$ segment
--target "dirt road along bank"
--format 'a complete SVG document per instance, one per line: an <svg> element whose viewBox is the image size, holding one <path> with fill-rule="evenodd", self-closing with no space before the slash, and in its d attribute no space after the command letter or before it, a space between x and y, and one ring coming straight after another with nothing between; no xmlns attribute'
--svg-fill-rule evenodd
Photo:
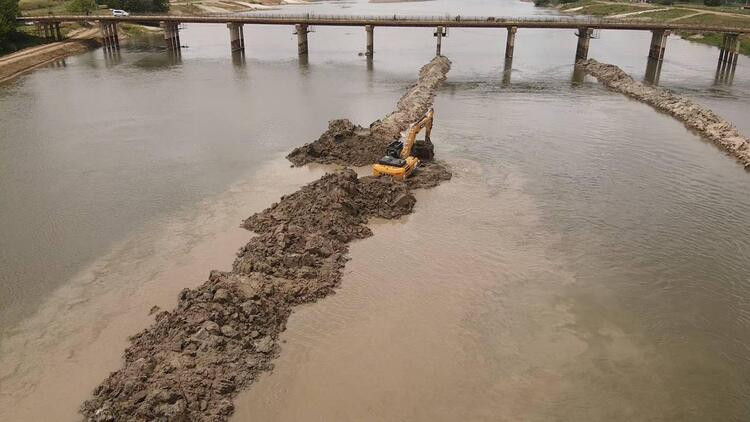
<svg viewBox="0 0 750 422"><path fill-rule="evenodd" d="M10 80L26 72L35 68L62 58L81 53L100 46L99 32L98 28L93 28L80 31L68 39L61 41L28 48L2 57L0 57L0 83Z"/></svg>
<svg viewBox="0 0 750 422"><path fill-rule="evenodd" d="M131 338L131 345L125 350L123 367L109 376L94 392L93 397L82 405L81 412L90 421L145 420L176 421L226 421L233 411L233 397L256 380L260 372L272 369L272 359L279 354L278 337L295 305L311 302L328 295L340 283L347 258L349 242L373 235L366 224L371 217L395 219L411 212L416 201L411 189L433 187L452 176L447 166L439 162L426 162L406 183L387 177L358 177L352 169L342 169L311 183L244 221L242 226L258 234L239 250L231 272L212 271L207 281L198 288L182 290L176 310L157 312L154 324ZM438 82L419 89L420 94L401 101L396 111L382 120L389 129L370 133L368 140L382 144L391 141L395 129L408 124L409 113L417 118L431 106ZM337 162L350 165L365 161L357 154L342 156L339 149L330 150ZM441 66L440 82L444 79L449 66ZM334 158L321 153L315 159L328 160ZM361 148L364 154L375 153L374 148ZM418 111L406 112L407 104L411 104ZM379 139L375 133L382 133L388 139Z"/></svg>
<svg viewBox="0 0 750 422"><path fill-rule="evenodd" d="M651 105L656 108L670 114L682 122L689 128L696 131L736 158L744 165L746 169L750 169L750 140L744 136L729 122L723 119L712 111L689 100L674 94L668 90L663 88L648 86L634 80L617 66L598 62L592 59L577 62L576 64L609 88Z"/></svg>
<svg viewBox="0 0 750 422"><path fill-rule="evenodd" d="M407 129L409 125L422 117L432 105L436 89L445 79L451 65L450 60L443 56L437 56L421 68L417 82L408 89L398 102L395 110L383 118L372 123L368 129L353 124L347 119L329 121L329 129L317 140L293 150L287 157L294 165L299 166L313 162L327 164L362 166L376 162L382 156L389 142L400 137L401 132Z"/></svg>

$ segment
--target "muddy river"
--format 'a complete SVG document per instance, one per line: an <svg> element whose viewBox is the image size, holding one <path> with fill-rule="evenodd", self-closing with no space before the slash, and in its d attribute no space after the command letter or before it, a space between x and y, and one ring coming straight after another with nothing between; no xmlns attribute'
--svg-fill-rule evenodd
<svg viewBox="0 0 750 422"><path fill-rule="evenodd" d="M747 420L750 407L750 176L738 163L664 114L611 91L572 70L576 39L573 31L519 30L512 66L503 60L505 30L450 30L442 50L454 63L445 85L438 91L433 139L437 154L455 168L453 181L419 194L415 213L401 220L373 222L374 237L353 244L341 289L324 301L299 308L290 319L276 368L238 398L235 420L539 420L590 421L613 420ZM117 369L128 337L152 322L151 306L174 307L179 289L200 285L212 268L227 269L249 233L237 227L241 220L324 173L325 167L290 168L282 157L294 147L318 137L331 118L346 117L365 125L390 111L423 64L435 54L431 29L375 29L375 60L361 58L366 34L359 28L317 28L310 35L310 60L299 62L292 27L246 27L246 59L232 60L225 25L187 25L180 35L185 48L179 61L152 47L130 46L113 58L97 50L36 71L0 87L0 345L0 421L77 420L77 407L110 371ZM659 83L709 107L750 134L750 60L741 56L732 84L714 82L717 49L670 37ZM549 13L517 1L441 1L394 4L343 2L283 7L286 12L405 14L532 15ZM649 33L605 31L591 44L590 57L616 64L639 80L645 77Z"/></svg>

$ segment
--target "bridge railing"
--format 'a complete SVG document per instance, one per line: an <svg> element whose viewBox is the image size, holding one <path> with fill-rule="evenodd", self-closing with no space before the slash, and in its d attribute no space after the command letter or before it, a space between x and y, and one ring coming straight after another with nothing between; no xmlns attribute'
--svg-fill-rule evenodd
<svg viewBox="0 0 750 422"><path fill-rule="evenodd" d="M428 22L438 25L442 24L479 23L513 25L553 24L574 25L582 27L607 25L618 26L639 26L645 29L650 27L682 29L687 28L693 30L743 32L750 32L748 28L719 27L711 25L649 22L641 19L615 19L603 17L579 16L542 16L524 17L490 16L436 15L429 16L423 15L367 15L363 14L353 15L305 13L301 14L273 13L249 11L250 12L215 13L207 12L183 16L186 20L195 19L227 19L227 21L246 18L256 20L261 20L271 23L275 21L287 22L296 21L313 25L317 22L339 22L343 23L354 22L370 22L376 24L380 22L392 24L401 22L405 23ZM96 20L100 18L114 19L123 21L144 19L153 20L180 20L181 15L159 15L147 13L134 13L127 17L114 17L110 15L96 15L62 14L43 16L21 16L21 20L43 19L48 20L58 17L62 19L89 20Z"/></svg>

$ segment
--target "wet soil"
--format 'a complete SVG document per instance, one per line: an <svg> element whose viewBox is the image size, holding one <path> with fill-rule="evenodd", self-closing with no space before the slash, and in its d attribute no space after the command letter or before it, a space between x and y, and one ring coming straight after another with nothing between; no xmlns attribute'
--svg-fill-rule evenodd
<svg viewBox="0 0 750 422"><path fill-rule="evenodd" d="M258 234L239 250L231 272L212 271L207 281L199 287L181 291L176 309L169 311L154 310L156 323L131 338L131 345L125 350L123 367L109 376L94 392L93 397L82 405L81 411L88 421L139 420L187 421L191 420L224 421L233 413L233 397L255 381L260 372L272 369L272 361L279 353L278 337L295 305L312 302L331 293L341 280L350 242L372 236L367 224L371 218L394 219L411 213L416 202L412 189L433 187L452 177L445 163L428 160L405 182L386 177L358 177L352 169L343 169L327 174L244 221L241 226ZM358 139L351 153L343 143L312 156L308 154L295 155L317 162L335 162L350 165L369 164L382 155L385 147L375 147L368 142L374 139L391 141L408 125L411 118L418 119L432 104L434 90L445 77L450 61L439 56L421 70L419 82L400 100L396 111L372 125L367 138ZM334 124L334 130L350 131L353 125ZM330 128L319 140L330 141L332 132Z"/></svg>
<svg viewBox="0 0 750 422"><path fill-rule="evenodd" d="M444 81L451 66L450 60L443 56L437 56L421 68L417 82L408 89L398 102L395 110L383 118L374 122L367 128L356 125L347 119L329 121L329 128L316 140L293 150L287 157L294 165L299 166L310 163L334 164L360 166L374 163L381 157L389 143L400 138L402 132L426 113L433 103L435 89Z"/></svg>
<svg viewBox="0 0 750 422"><path fill-rule="evenodd" d="M746 169L750 169L750 140L744 136L729 122L723 119L712 111L695 103L690 100L674 94L667 89L645 85L634 80L617 66L598 62L592 59L580 61L576 64L608 87L614 90L646 103L660 110L668 113L684 123L689 128L696 131L719 147L735 157L744 165Z"/></svg>

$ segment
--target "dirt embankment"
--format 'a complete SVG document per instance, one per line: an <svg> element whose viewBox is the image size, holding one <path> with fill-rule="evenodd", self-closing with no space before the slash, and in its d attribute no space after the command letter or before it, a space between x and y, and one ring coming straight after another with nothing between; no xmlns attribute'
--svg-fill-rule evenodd
<svg viewBox="0 0 750 422"><path fill-rule="evenodd" d="M423 116L432 105L436 88L444 81L451 66L450 60L443 56L438 56L420 69L418 80L398 101L396 110L381 119L374 122L367 128L356 125L346 119L330 121L328 130L318 139L313 142L294 149L287 157L294 165L299 166L313 162L317 163L362 166L376 162L384 153L386 146L395 139L399 138L402 132L411 124Z"/></svg>
<svg viewBox="0 0 750 422"><path fill-rule="evenodd" d="M125 350L123 367L109 376L94 392L94 397L83 404L81 411L89 421L135 420L192 421L225 421L233 411L232 400L240 390L248 387L261 372L272 368L272 360L279 352L278 337L295 305L314 301L327 295L340 283L347 258L349 242L373 235L366 224L371 217L395 219L411 212L416 200L410 189L433 187L452 176L447 167L440 162L430 162L419 168L406 183L387 177L358 177L353 170L345 169L329 174L289 195L267 209L248 218L242 225L258 234L239 250L231 272L212 271L207 281L198 288L182 290L176 310L157 312L155 324L131 338L132 344ZM431 104L433 96L431 91L410 103L419 110L411 115L420 116ZM371 164L355 154L344 157L337 155L336 162L347 164L365 162ZM389 117L383 120L406 122L407 117ZM407 115L400 102L398 116ZM323 160L331 158L321 154L315 157Z"/></svg>
<svg viewBox="0 0 750 422"><path fill-rule="evenodd" d="M95 28L80 31L67 40L42 45L25 49L9 55L0 58L0 83L14 78L27 71L65 57L81 53L100 46L102 41L98 38L99 30Z"/></svg>
<svg viewBox="0 0 750 422"><path fill-rule="evenodd" d="M684 98L678 96L663 88L648 86L634 80L617 66L601 63L589 58L589 60L580 61L576 64L595 77L609 88L649 104L658 109L667 112L684 123L687 127L696 131L738 159L746 168L750 168L750 140L742 135L731 123L723 119L710 110Z"/></svg>

